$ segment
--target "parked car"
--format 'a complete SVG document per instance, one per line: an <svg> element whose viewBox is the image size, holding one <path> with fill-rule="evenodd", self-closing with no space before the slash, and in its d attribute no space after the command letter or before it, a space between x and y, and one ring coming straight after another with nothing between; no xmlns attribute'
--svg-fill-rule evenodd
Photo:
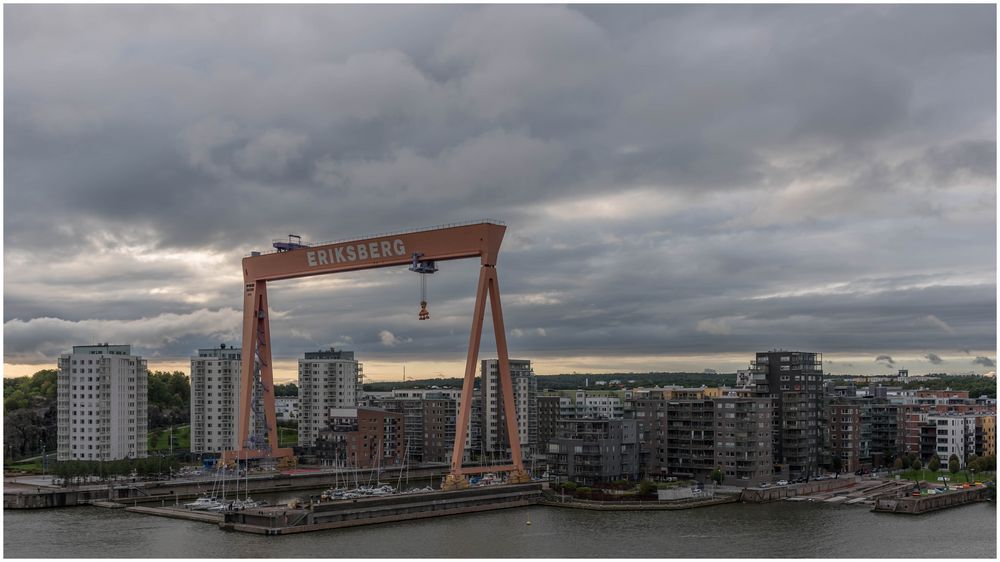
<svg viewBox="0 0 1000 562"><path fill-rule="evenodd" d="M937 479L937 480L942 482L946 482L950 481L950 478L947 476L939 476Z"/></svg>
<svg viewBox="0 0 1000 562"><path fill-rule="evenodd" d="M786 480L780 480L775 484L778 486L786 486L790 483Z"/></svg>

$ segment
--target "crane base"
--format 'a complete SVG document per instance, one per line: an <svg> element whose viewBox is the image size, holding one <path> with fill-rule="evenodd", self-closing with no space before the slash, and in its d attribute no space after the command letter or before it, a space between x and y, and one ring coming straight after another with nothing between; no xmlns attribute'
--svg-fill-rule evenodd
<svg viewBox="0 0 1000 562"><path fill-rule="evenodd" d="M444 491L448 491L466 489L470 487L469 481L462 475L450 474L446 476L441 488Z"/></svg>
<svg viewBox="0 0 1000 562"><path fill-rule="evenodd" d="M530 474L526 471L522 470L517 470L510 473L508 477L507 484L520 484L527 483L531 482L531 478Z"/></svg>

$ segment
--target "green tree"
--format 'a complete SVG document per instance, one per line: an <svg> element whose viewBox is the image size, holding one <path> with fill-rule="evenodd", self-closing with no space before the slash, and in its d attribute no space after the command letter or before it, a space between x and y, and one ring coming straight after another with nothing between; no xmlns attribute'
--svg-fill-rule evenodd
<svg viewBox="0 0 1000 562"><path fill-rule="evenodd" d="M904 468L904 459L901 457L897 457L895 460L893 467L897 470L900 470Z"/></svg>
<svg viewBox="0 0 1000 562"><path fill-rule="evenodd" d="M641 496L645 496L653 493L656 489L656 485L651 481L646 478L639 483L638 488L638 494Z"/></svg>
<svg viewBox="0 0 1000 562"><path fill-rule="evenodd" d="M710 476L711 480L718 485L722 485L724 478L724 472L721 466L717 466L713 471Z"/></svg>
<svg viewBox="0 0 1000 562"><path fill-rule="evenodd" d="M949 457L948 466L949 471L953 474L957 474L960 469L960 461L957 455L953 454Z"/></svg>
<svg viewBox="0 0 1000 562"><path fill-rule="evenodd" d="M919 458L915 458L912 462L911 466L912 470L916 471L920 471L922 467L922 464L920 459Z"/></svg>
<svg viewBox="0 0 1000 562"><path fill-rule="evenodd" d="M939 457L935 453L930 459L928 465L928 469L933 472L938 472L940 468L940 461Z"/></svg>
<svg viewBox="0 0 1000 562"><path fill-rule="evenodd" d="M564 493L568 493L570 494L574 493L577 488L577 484L572 481L566 481L561 484L561 488Z"/></svg>
<svg viewBox="0 0 1000 562"><path fill-rule="evenodd" d="M289 382L290 383L278 384L274 385L275 396L288 397L294 397L298 396L298 388L295 383Z"/></svg>

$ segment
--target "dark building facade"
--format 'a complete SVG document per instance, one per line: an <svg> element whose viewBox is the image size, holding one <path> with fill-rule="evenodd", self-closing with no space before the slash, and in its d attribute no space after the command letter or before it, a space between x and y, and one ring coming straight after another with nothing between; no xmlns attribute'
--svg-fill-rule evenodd
<svg viewBox="0 0 1000 562"><path fill-rule="evenodd" d="M836 397L828 401L827 410L827 415L829 435L829 447L831 456L840 459L842 472L855 472L861 465L861 458L862 412L863 405L861 401L853 398L843 397Z"/></svg>
<svg viewBox="0 0 1000 562"><path fill-rule="evenodd" d="M667 402L666 418L667 422L666 437L666 473L670 476L695 479L704 482L708 480L710 473L716 468L715 451L715 411L713 399L704 398L692 400L671 400Z"/></svg>
<svg viewBox="0 0 1000 562"><path fill-rule="evenodd" d="M548 396L541 395L537 397L538 429L538 450L544 453L548 450L548 445L552 438L556 436L558 428L558 423L560 408L560 396L556 395Z"/></svg>
<svg viewBox="0 0 1000 562"><path fill-rule="evenodd" d="M330 426L321 430L312 451L319 459L331 462L334 466L364 468L399 466L406 462L404 443L405 426L404 417L400 414L373 408L359 408L355 409L331 409Z"/></svg>
<svg viewBox="0 0 1000 562"><path fill-rule="evenodd" d="M655 477L666 475L667 465L666 459L667 451L666 441L667 437L667 421L666 417L667 401L664 397L662 392L640 391L633 391L625 400L625 418L635 420L639 447L639 463L641 472L646 476Z"/></svg>
<svg viewBox="0 0 1000 562"><path fill-rule="evenodd" d="M571 480L580 484L588 485L625 478L635 480L638 476L638 454L635 421L600 418L583 418L577 419L561 418L558 423L557 435L549 441L547 459L551 475L563 480Z"/></svg>
<svg viewBox="0 0 1000 562"><path fill-rule="evenodd" d="M758 352L752 365L755 393L759 396L772 398L773 420L772 442L774 463L781 473L793 477L815 475L823 461L822 454L823 437L822 427L825 414L822 354L805 352L781 351Z"/></svg>

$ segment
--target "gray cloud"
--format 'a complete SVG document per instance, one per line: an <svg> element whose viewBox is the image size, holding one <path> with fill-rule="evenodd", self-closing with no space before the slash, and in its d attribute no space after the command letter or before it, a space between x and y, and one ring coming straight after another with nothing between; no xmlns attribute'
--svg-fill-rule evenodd
<svg viewBox="0 0 1000 562"><path fill-rule="evenodd" d="M891 356L885 355L879 355L875 360L875 362L885 362L886 366L891 367L895 365L895 362Z"/></svg>
<svg viewBox="0 0 1000 562"><path fill-rule="evenodd" d="M986 367L996 367L996 361L988 357L982 356L977 356L972 362L972 364L981 366Z"/></svg>
<svg viewBox="0 0 1000 562"><path fill-rule="evenodd" d="M240 258L288 232L316 241L493 216L509 224L499 269L511 346L517 354L546 357L745 353L777 346L860 356L920 357L929 349L994 350L996 329L995 6L94 6L14 5L5 10L5 361L45 363L79 341L126 339L146 352L179 357L232 332L230 311L240 309ZM417 278L405 271L382 271L276 284L273 289L275 354L289 357L334 343L348 344L369 360L462 359L466 343L476 264L449 262L430 281L432 322L416 322Z"/></svg>
<svg viewBox="0 0 1000 562"><path fill-rule="evenodd" d="M944 363L944 360L938 355L934 353L928 353L923 356L934 365L938 365Z"/></svg>

